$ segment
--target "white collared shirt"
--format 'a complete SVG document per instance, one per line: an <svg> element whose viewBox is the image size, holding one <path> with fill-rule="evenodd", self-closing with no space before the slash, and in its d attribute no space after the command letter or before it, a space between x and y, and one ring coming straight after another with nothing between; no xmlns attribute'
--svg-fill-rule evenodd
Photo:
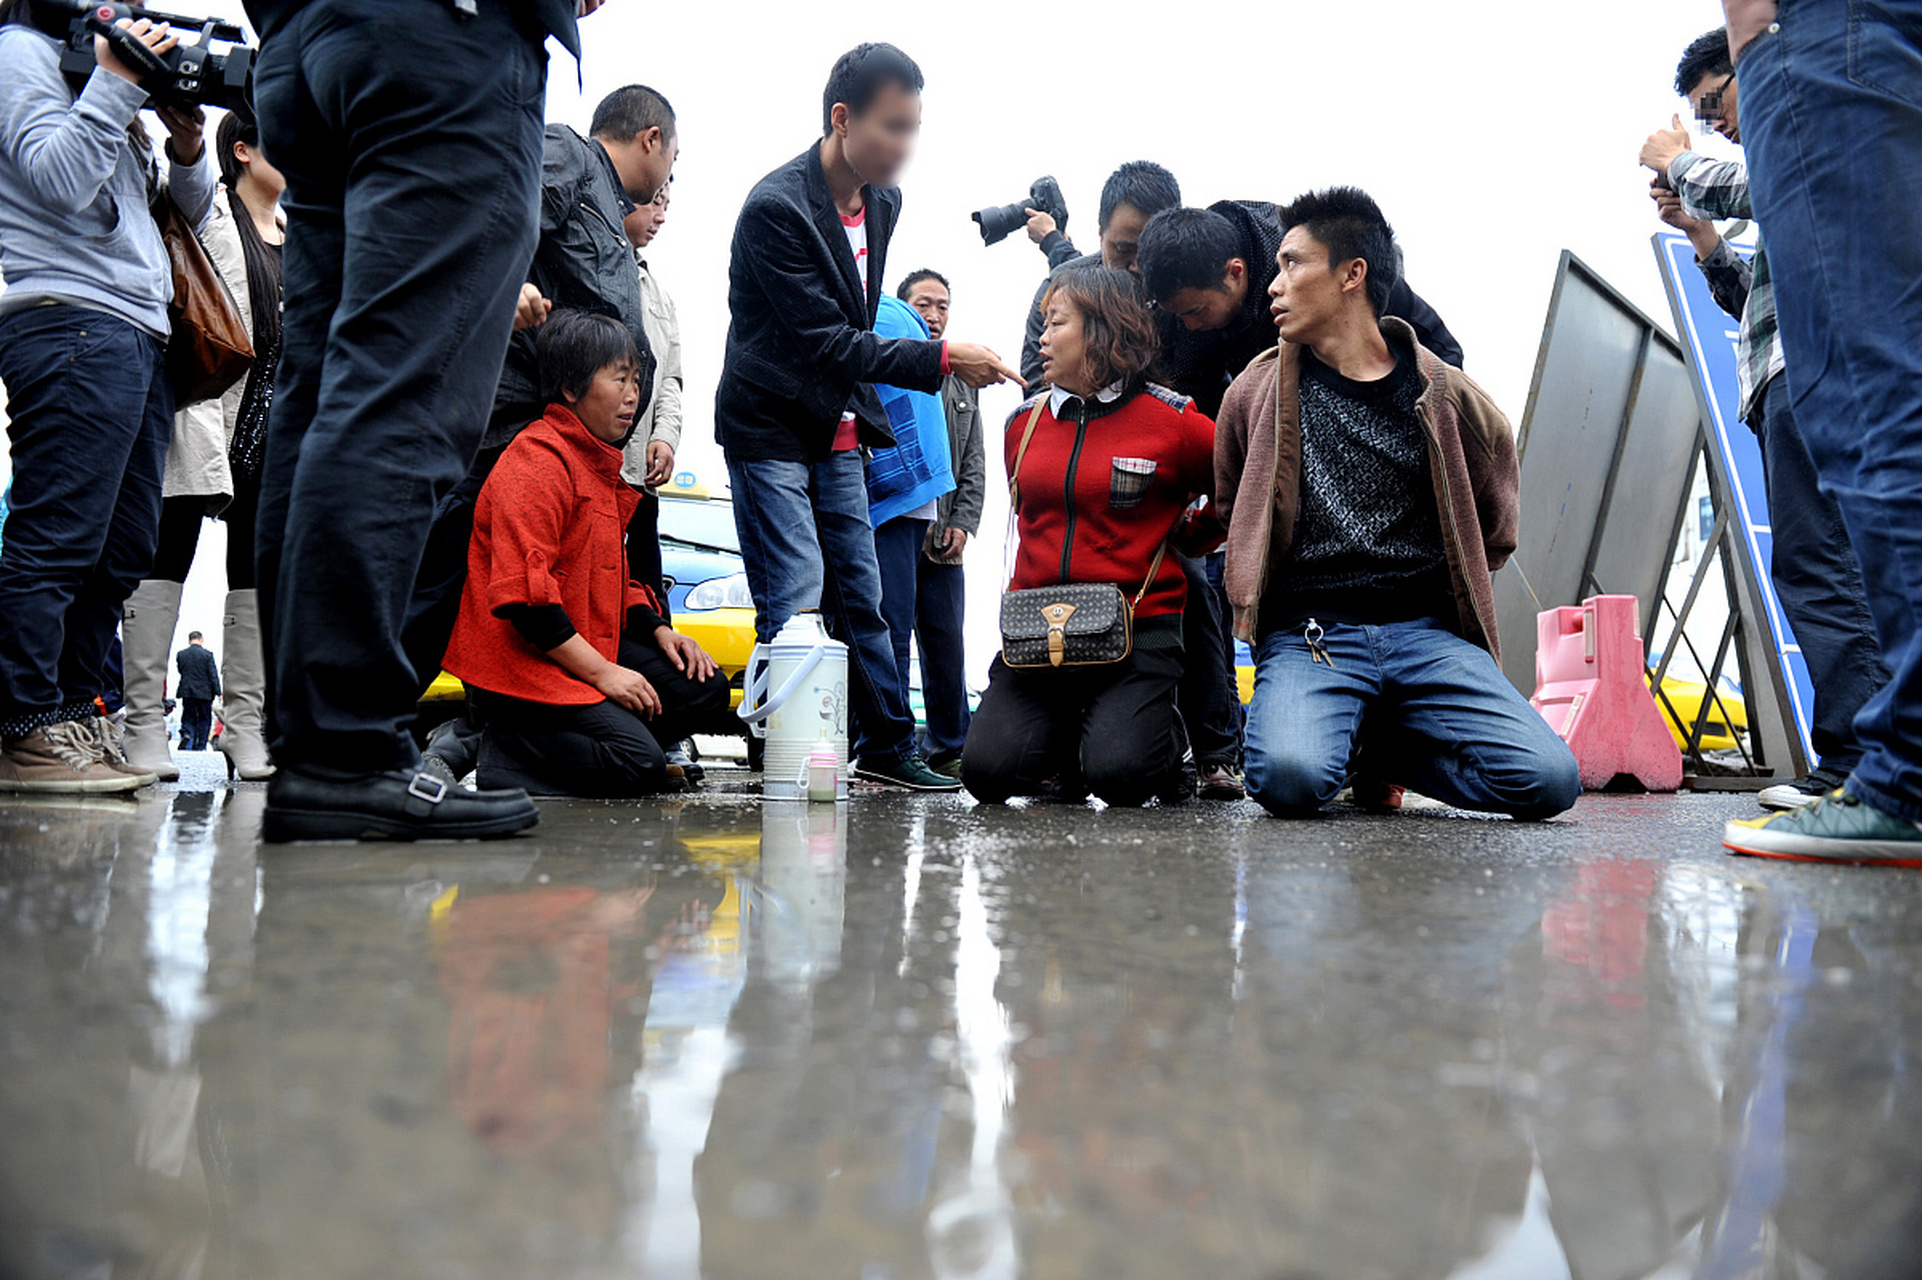
<svg viewBox="0 0 1922 1280"><path fill-rule="evenodd" d="M1083 399L1078 394L1066 391L1057 385L1051 387L1049 399L1049 410L1058 420L1067 405L1072 401ZM1098 403L1108 404L1119 398L1124 388L1124 380L1117 380L1097 392L1094 398Z"/></svg>

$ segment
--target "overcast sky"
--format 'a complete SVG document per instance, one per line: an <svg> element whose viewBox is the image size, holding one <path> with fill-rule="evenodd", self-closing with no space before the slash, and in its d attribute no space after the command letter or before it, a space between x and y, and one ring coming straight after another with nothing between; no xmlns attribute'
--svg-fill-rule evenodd
<svg viewBox="0 0 1922 1280"><path fill-rule="evenodd" d="M688 415L682 462L712 484L723 479L710 421L727 322L725 291L729 241L740 202L754 182L818 138L821 88L835 56L862 39L895 41L920 62L927 80L920 148L904 179L904 217L888 258L888 287L913 267L934 266L955 281L952 338L987 342L1013 362L1043 259L1022 235L984 249L969 212L1022 197L1036 175L1054 173L1070 201L1070 236L1092 251L1100 182L1121 161L1152 158L1174 170L1189 204L1228 198L1285 199L1315 186L1354 182L1377 197L1401 237L1409 282L1441 313L1466 350L1468 369L1519 424L1559 252L1571 248L1664 325L1672 328L1648 238L1656 227L1636 153L1642 139L1681 106L1670 85L1684 44L1721 19L1717 0L1630 0L1605 6L1495 0L1453 5L1413 0L1254 4L1199 0L1170 5L973 3L832 8L762 3L651 4L612 0L583 24L585 90L564 52L552 58L548 117L584 129L600 96L635 80L655 86L677 106L682 146L670 219L649 258L676 301L682 321ZM991 653L1002 500L983 529L984 555L971 556L971 667L981 671ZM1018 398L1008 387L984 393L993 475L998 478L998 427ZM238 15L235 0L210 8Z"/></svg>

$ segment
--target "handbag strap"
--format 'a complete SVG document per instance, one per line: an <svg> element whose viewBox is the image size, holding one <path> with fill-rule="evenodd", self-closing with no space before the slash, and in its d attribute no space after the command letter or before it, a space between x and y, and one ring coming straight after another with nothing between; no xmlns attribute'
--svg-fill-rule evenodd
<svg viewBox="0 0 1922 1280"><path fill-rule="evenodd" d="M1009 474L1009 487L1011 510L1018 509L1018 474L1040 418L1048 402L1044 395L1038 402L1027 420L1014 462Z"/></svg>

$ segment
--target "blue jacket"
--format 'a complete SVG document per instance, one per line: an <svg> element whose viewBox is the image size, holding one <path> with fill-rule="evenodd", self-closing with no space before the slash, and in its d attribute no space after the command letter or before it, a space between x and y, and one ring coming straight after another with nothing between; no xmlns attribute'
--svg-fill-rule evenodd
<svg viewBox="0 0 1922 1280"><path fill-rule="evenodd" d="M878 384L873 387L885 412L896 446L873 451L866 471L871 524L876 527L925 505L956 489L947 435L946 412L939 394ZM882 296L873 329L877 337L928 340L928 327L913 307L891 295Z"/></svg>
<svg viewBox="0 0 1922 1280"><path fill-rule="evenodd" d="M172 271L158 228L148 209L154 160L130 145L127 132L149 94L106 70L95 69L77 98L59 70L60 42L18 23L0 26L0 273L8 285L0 300L0 315L46 302L72 304L113 315L164 341L171 331ZM191 225L204 225L213 196L212 129L198 164L171 167L167 186Z"/></svg>

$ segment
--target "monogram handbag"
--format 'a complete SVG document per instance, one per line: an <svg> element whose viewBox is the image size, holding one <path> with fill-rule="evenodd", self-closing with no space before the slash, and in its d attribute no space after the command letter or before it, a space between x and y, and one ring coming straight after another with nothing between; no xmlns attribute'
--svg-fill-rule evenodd
<svg viewBox="0 0 1922 1280"><path fill-rule="evenodd" d="M1133 613L1155 580L1168 548L1165 538L1155 555L1141 588L1131 600L1113 583L1067 583L1003 593L999 619L1003 642L1002 662L1010 668L1028 668L1107 665L1122 661L1131 654ZM1010 476L1011 506L1018 508L1018 473L1044 405L1045 401L1029 417Z"/></svg>
<svg viewBox="0 0 1922 1280"><path fill-rule="evenodd" d="M195 231L169 194L157 195L152 207L165 246L173 275L172 332L165 356L180 407L220 396L247 374L255 354L236 301Z"/></svg>

